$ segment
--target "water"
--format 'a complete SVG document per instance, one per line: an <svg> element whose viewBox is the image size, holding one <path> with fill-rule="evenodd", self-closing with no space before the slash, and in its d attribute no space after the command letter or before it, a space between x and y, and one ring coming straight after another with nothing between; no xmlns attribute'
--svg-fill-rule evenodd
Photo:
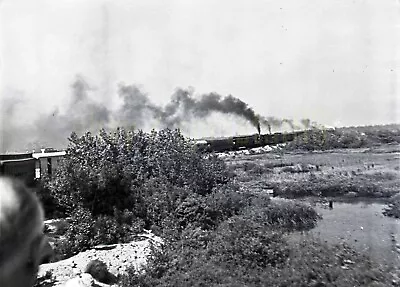
<svg viewBox="0 0 400 287"><path fill-rule="evenodd" d="M357 202L334 202L332 210L321 204L316 204L315 208L323 217L315 228L309 232L312 236L317 237L326 242L334 244L344 242L361 252L382 263L399 266L400 262L400 220L388 217L381 214L386 204L367 201Z"/></svg>

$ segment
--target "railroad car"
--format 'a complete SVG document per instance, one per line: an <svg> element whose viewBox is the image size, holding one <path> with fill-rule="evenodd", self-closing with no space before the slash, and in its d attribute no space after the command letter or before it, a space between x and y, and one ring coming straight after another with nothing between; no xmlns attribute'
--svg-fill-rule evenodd
<svg viewBox="0 0 400 287"><path fill-rule="evenodd" d="M40 153L30 153L8 154L4 154L0 155L0 175L18 178L22 180L27 185L30 187L34 186L39 179L43 176L46 175L51 177L57 169L61 159L67 153L64 151L58 151L51 149L42 149Z"/></svg>
<svg viewBox="0 0 400 287"><path fill-rule="evenodd" d="M255 135L245 136L237 136L233 137L233 145L235 150L251 148L253 148L261 146L262 144L261 140L260 135L256 134Z"/></svg>
<svg viewBox="0 0 400 287"><path fill-rule="evenodd" d="M35 168L36 160L32 157L32 153L24 153L22 154L6 154L0 155L0 175L13 177L18 178L23 181L26 185L30 187L34 186L35 182Z"/></svg>

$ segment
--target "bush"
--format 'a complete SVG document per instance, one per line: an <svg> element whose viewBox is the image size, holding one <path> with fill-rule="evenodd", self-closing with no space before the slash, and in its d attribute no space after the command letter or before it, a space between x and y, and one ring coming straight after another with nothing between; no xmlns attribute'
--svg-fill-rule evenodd
<svg viewBox="0 0 400 287"><path fill-rule="evenodd" d="M67 241L59 245L62 256L69 256L101 243L106 244L126 241L142 227L160 229L181 226L180 230L189 224L198 224L204 227L214 225L213 216L207 209L203 199L217 187L224 185L230 181L230 175L224 162L214 155L205 156L195 151L189 141L182 136L178 130L173 131L168 129L150 133L126 131L118 128L114 133L108 133L103 130L97 135L87 133L80 137L72 133L66 156L52 179L46 179L44 183L43 196L48 196L67 216L71 216L73 222L66 233Z"/></svg>
<svg viewBox="0 0 400 287"><path fill-rule="evenodd" d="M46 219L65 217L66 213L64 208L58 204L58 201L55 196L51 191L48 185L46 184L49 182L50 178L44 176L38 185L38 189L37 187L35 191L39 199L42 204L45 214Z"/></svg>
<svg viewBox="0 0 400 287"><path fill-rule="evenodd" d="M137 211L143 204L143 199L147 196L145 184L148 180L154 179L167 185L182 188L186 188L196 193L203 195L211 192L216 185L228 182L229 178L224 162L215 156L205 158L200 154L194 151L191 145L178 131L164 130L148 134L141 132L128 132L123 129L118 129L115 133L109 134L103 131L97 136L88 133L81 137L72 133L66 157L53 180L48 181L45 186L49 189L52 195L69 214L79 206L90 210L93 215L104 214L112 215L114 208L119 210L135 208L134 212L139 216L144 216L143 210Z"/></svg>
<svg viewBox="0 0 400 287"><path fill-rule="evenodd" d="M144 222L140 219L133 216L132 213L126 210L122 212L115 209L114 216L104 215L93 217L89 210L82 208L77 208L69 221L68 227L64 235L64 239L57 243L55 247L55 260L61 260L70 257L78 253L89 249L97 245L104 244L111 244L128 242L132 240L134 235L142 231L143 230Z"/></svg>
<svg viewBox="0 0 400 287"><path fill-rule="evenodd" d="M91 260L87 265L84 272L90 274L93 278L102 283L111 284L115 282L116 281L116 277L108 271L107 265L103 262L99 260L95 259L97 260Z"/></svg>
<svg viewBox="0 0 400 287"><path fill-rule="evenodd" d="M367 258L356 253L345 245L331 247L318 241L308 238L303 239L298 242L293 240L289 243L280 233L269 230L265 225L261 225L253 221L236 216L224 222L214 231L192 230L174 244L166 245L160 250L155 251L143 273L137 274L134 268L128 269L128 274L122 277L121 286L271 286L391 286L393 278L389 270L373 263Z"/></svg>
<svg viewBox="0 0 400 287"><path fill-rule="evenodd" d="M254 221L271 226L274 229L290 231L301 230L309 230L315 226L320 217L314 209L307 205L289 201L285 201L283 202L273 202L265 207L260 207L250 206L244 214L244 216L250 218Z"/></svg>
<svg viewBox="0 0 400 287"><path fill-rule="evenodd" d="M306 238L293 244L290 249L290 253L287 261L277 269L263 273L263 278L265 282L269 282L269 286L370 286L391 286L393 278L388 268L384 268L377 264L370 261L367 257L357 253L346 245L329 246L317 240Z"/></svg>
<svg viewBox="0 0 400 287"><path fill-rule="evenodd" d="M211 286L221 284L228 286L242 286L245 281L239 275L249 271L248 277L252 276L253 270L259 270L267 266L275 266L284 262L288 254L288 249L280 234L269 230L264 226L236 216L221 224L214 232L197 229L185 232L183 237L174 244L165 245L163 250L155 252L144 272L139 275L132 268L127 276L121 282L122 286Z"/></svg>

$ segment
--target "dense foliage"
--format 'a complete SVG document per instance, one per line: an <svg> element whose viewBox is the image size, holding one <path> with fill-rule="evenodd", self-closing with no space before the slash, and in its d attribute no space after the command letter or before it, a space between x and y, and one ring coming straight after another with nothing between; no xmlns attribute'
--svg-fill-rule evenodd
<svg viewBox="0 0 400 287"><path fill-rule="evenodd" d="M167 245L161 250L156 250L147 267L139 274L132 268L127 276L123 277L121 286L141 286L145 287L156 286L390 286L394 285L389 270L373 263L367 258L359 255L346 246L339 246L331 247L318 241L308 239L291 242L279 232L271 230L268 226L236 216L221 224L215 232L209 232L198 230L184 236L174 244Z"/></svg>
<svg viewBox="0 0 400 287"><path fill-rule="evenodd" d="M192 221L201 221L197 216L204 217L204 225L209 215L202 197L213 192L216 187L225 184L229 181L229 174L223 161L212 155L206 157L196 152L188 140L183 137L178 130L165 130L149 133L128 131L119 129L112 133L101 131L98 136L87 133L80 137L72 133L66 156L54 177L45 182L41 197L56 204L58 210L64 211L65 216L70 216L73 223L66 233L67 240L59 249L65 257L100 243L114 243L129 240L131 231L137 231L144 227L163 228L172 222L183 228Z"/></svg>
<svg viewBox="0 0 400 287"><path fill-rule="evenodd" d="M149 187L149 182L156 187L168 188L172 186L192 191L198 194L206 194L211 192L213 188L219 184L226 183L228 179L225 171L223 162L212 156L205 159L199 154L195 152L189 142L181 135L179 131L165 130L158 132L154 131L149 134L140 131L134 132L118 129L114 134L107 133L103 130L99 135L94 136L88 133L79 138L76 134L72 134L63 165L49 185L59 204L69 213L79 206L90 210L93 215L113 213L114 208L121 210L134 207L136 213L143 216L143 200L153 192Z"/></svg>

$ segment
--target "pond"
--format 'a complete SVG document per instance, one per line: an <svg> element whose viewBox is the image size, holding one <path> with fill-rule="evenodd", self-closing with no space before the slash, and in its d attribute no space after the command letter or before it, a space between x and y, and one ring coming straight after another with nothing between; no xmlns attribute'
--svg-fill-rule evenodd
<svg viewBox="0 0 400 287"><path fill-rule="evenodd" d="M400 220L384 216L381 211L387 206L383 203L372 202L371 200L361 200L350 202L334 202L331 210L327 205L319 203L315 203L315 207L318 213L324 218L319 221L317 227L306 233L325 242L332 244L344 242L351 246L356 250L368 255L374 260L391 265L400 265Z"/></svg>

